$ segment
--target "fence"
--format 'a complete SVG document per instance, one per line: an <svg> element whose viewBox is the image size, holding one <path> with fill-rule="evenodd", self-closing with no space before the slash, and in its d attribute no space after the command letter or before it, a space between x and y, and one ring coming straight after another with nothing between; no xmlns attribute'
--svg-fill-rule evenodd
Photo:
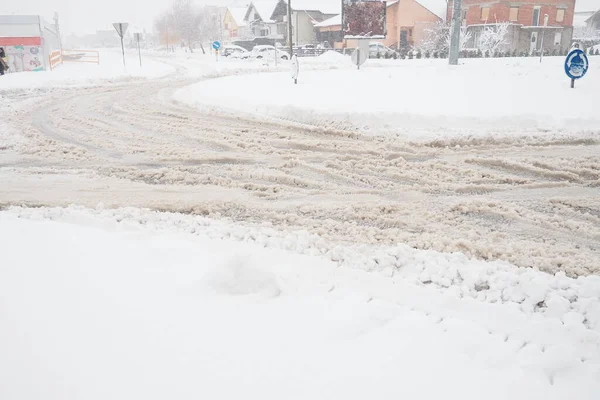
<svg viewBox="0 0 600 400"><path fill-rule="evenodd" d="M49 64L50 70L51 70L55 69L58 65L63 63L63 59L62 54L60 50L50 53L49 58Z"/></svg>
<svg viewBox="0 0 600 400"><path fill-rule="evenodd" d="M94 50L66 50L62 49L62 56L63 62L91 63L99 65L100 59L99 52Z"/></svg>

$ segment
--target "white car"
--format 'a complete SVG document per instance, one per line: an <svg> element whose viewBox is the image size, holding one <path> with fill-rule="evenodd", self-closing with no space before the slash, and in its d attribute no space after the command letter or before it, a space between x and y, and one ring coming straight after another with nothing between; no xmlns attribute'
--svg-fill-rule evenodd
<svg viewBox="0 0 600 400"><path fill-rule="evenodd" d="M372 58L377 58L379 54L379 58L384 58L388 57L393 57L396 52L392 49L380 43L376 42L374 43L370 43L369 46L369 57Z"/></svg>
<svg viewBox="0 0 600 400"><path fill-rule="evenodd" d="M252 51L250 57L258 59L274 59L276 53L280 59L286 60L290 60L290 56L287 52L277 49L273 46L267 45L259 45L254 47Z"/></svg>
<svg viewBox="0 0 600 400"><path fill-rule="evenodd" d="M240 46L236 45L228 44L229 45L224 45L221 50L221 54L225 57L236 58L240 58L244 59L249 58L250 54L247 50Z"/></svg>

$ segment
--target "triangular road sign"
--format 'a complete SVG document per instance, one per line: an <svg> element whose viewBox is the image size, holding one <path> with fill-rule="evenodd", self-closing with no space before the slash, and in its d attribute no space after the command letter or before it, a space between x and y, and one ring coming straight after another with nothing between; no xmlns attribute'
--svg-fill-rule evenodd
<svg viewBox="0 0 600 400"><path fill-rule="evenodd" d="M121 38L123 38L128 28L129 24L127 23L114 23L113 25L118 34Z"/></svg>

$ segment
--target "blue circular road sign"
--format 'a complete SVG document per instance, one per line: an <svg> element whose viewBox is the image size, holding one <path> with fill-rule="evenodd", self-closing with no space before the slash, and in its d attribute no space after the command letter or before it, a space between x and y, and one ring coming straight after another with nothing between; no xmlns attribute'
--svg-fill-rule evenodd
<svg viewBox="0 0 600 400"><path fill-rule="evenodd" d="M212 47L216 50L219 50L221 47L221 42L217 41L215 41L212 43Z"/></svg>
<svg viewBox="0 0 600 400"><path fill-rule="evenodd" d="M573 49L568 55L565 61L565 71L568 77L572 79L578 79L582 78L586 74L588 70L589 64L587 56L583 50L577 49Z"/></svg>

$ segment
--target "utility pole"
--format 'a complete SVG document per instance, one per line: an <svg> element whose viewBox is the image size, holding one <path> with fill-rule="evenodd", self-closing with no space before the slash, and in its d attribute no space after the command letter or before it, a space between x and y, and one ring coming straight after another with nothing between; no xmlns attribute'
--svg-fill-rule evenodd
<svg viewBox="0 0 600 400"><path fill-rule="evenodd" d="M288 40L290 55L290 60L292 56L293 58L293 44L292 37L293 33L292 18L292 3L291 5L292 0L288 0Z"/></svg>
<svg viewBox="0 0 600 400"><path fill-rule="evenodd" d="M449 58L449 65L458 65L459 56L460 48L460 35L462 12L462 0L453 0L453 19L451 31L451 38Z"/></svg>

